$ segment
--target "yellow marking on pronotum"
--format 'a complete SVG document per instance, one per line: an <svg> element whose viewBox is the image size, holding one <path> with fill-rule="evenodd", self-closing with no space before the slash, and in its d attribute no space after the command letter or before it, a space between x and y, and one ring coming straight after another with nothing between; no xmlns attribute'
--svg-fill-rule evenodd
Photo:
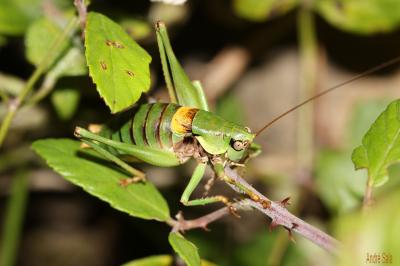
<svg viewBox="0 0 400 266"><path fill-rule="evenodd" d="M181 134L188 133L191 131L192 127L192 122L195 116L199 109L187 107L180 107L173 116L172 119L171 124L171 128L172 132Z"/></svg>
<svg viewBox="0 0 400 266"><path fill-rule="evenodd" d="M94 133L96 134L101 132L103 126L100 124L89 124L88 128L90 132Z"/></svg>

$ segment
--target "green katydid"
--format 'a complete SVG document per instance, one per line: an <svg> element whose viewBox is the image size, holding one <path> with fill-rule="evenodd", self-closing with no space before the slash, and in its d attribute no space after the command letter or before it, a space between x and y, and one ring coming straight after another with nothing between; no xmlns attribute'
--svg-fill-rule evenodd
<svg viewBox="0 0 400 266"><path fill-rule="evenodd" d="M255 134L250 132L249 128L229 122L209 111L208 105L202 88L199 82L191 82L183 70L175 56L171 46L166 28L163 23L157 23L157 37L163 70L171 102L146 104L140 106L133 112L129 111L117 120L117 126L105 126L98 130L86 130L82 128L76 128L75 135L92 148L130 173L133 177L122 183L126 184L145 180L145 174L134 168L123 160L134 158L150 164L163 167L176 166L184 163L191 158L197 159L198 164L181 198L181 202L185 205L202 205L215 202L222 202L229 206L231 205L227 198L223 196L213 196L190 200L190 196L203 177L207 165L211 165L217 177L229 183L235 182L224 174L224 166L242 164L249 158L256 155L260 152L259 146L253 143ZM253 199L258 201L258 197L239 184L235 184ZM270 202L261 202L264 206L268 207Z"/></svg>
<svg viewBox="0 0 400 266"><path fill-rule="evenodd" d="M171 102L167 103L156 103L140 105L136 110L127 112L124 119L119 119L117 125L105 126L98 130L87 130L77 127L74 134L92 148L130 173L133 177L123 182L124 185L132 182L145 181L145 174L129 165L124 159L130 159L134 158L153 165L164 167L176 166L184 163L193 157L198 164L194 171L190 180L181 197L181 202L185 205L203 205L216 202L222 202L231 208L231 202L224 196L212 196L190 200L190 196L201 180L205 172L206 166L210 165L218 178L228 183L233 184L253 200L261 203L265 208L269 208L270 202L262 202L259 197L243 186L237 183L224 173L224 167L242 165L250 158L260 153L260 147L253 142L254 138L273 123L303 105L335 89L396 62L400 60L397 58L365 72L348 81L326 90L306 100L285 112L269 123L256 133L252 133L249 128L229 122L209 111L207 101L202 88L199 82L191 82L183 70L173 52L165 25L159 22L156 26L158 43L163 70Z"/></svg>

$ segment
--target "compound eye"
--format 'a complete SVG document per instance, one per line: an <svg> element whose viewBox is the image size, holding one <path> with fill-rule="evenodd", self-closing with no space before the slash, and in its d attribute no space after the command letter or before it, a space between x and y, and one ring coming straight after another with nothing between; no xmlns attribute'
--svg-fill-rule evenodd
<svg viewBox="0 0 400 266"><path fill-rule="evenodd" d="M244 146L245 146L243 142L239 140L235 140L232 145L233 149L237 151L239 151L243 150Z"/></svg>

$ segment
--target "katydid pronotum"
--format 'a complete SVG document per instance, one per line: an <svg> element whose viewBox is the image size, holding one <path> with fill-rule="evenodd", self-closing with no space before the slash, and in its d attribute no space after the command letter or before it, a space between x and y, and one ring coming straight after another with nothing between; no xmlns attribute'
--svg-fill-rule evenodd
<svg viewBox="0 0 400 266"><path fill-rule="evenodd" d="M208 104L202 88L199 82L191 82L183 70L173 52L165 25L159 21L156 25L157 40L161 58L162 67L170 98L170 103L154 103L140 105L137 109L128 111L113 125L89 128L89 131L79 127L75 129L75 134L84 143L92 148L130 173L133 177L122 181L123 185L136 182L145 181L145 174L125 162L133 158L156 166L165 167L177 166L184 163L193 158L197 161L197 165L188 184L181 197L181 202L187 206L202 205L217 202L222 202L230 208L231 212L236 213L231 203L225 196L210 196L197 199L190 199L191 194L199 184L205 172L207 165L211 166L216 178L235 186L241 192L254 201L258 202L265 208L270 207L270 202L261 199L246 187L236 182L225 173L224 167L228 166L235 167L241 166L249 159L261 153L260 146L253 142L254 138L273 123L301 106L346 84L394 63L400 61L400 57L394 59L360 74L349 80L319 93L295 106L277 117L253 134L249 128L228 121L209 111Z"/></svg>

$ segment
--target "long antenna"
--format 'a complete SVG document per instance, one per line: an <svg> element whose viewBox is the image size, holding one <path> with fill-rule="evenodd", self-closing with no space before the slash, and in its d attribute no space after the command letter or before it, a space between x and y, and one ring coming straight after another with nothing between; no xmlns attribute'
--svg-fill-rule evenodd
<svg viewBox="0 0 400 266"><path fill-rule="evenodd" d="M322 91L298 104L279 115L273 119L256 132L256 136L257 136L263 131L269 127L277 121L284 117L293 111L310 102L336 89L346 85L362 78L377 71L399 62L400 62L400 56L399 56L388 61L374 67L359 74L348 80L338 84L332 87Z"/></svg>

